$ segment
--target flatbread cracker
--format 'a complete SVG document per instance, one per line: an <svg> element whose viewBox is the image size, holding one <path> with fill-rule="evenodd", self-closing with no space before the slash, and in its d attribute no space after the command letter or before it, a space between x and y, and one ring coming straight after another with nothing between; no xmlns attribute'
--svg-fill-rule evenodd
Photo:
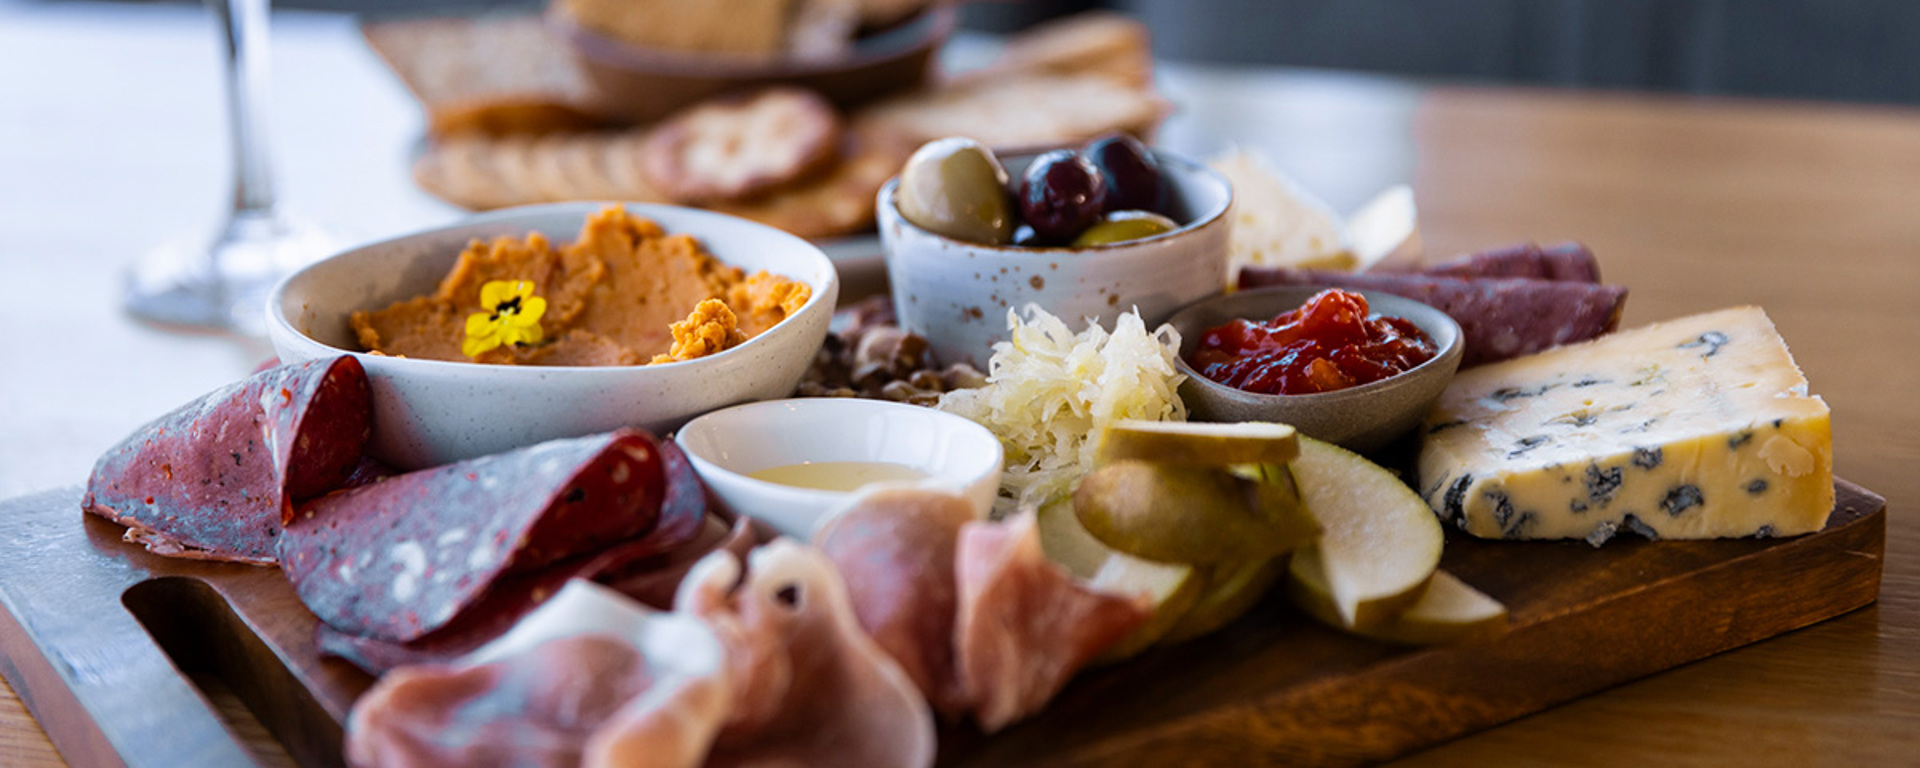
<svg viewBox="0 0 1920 768"><path fill-rule="evenodd" d="M470 208L483 209L550 201L564 193L574 200L618 200L634 202L668 202L639 172L639 146L645 130L538 139L467 136L433 144L415 165L415 178L425 190L450 202ZM713 204L712 209L768 224L805 238L840 237L872 228L874 219L874 201L880 187L898 172L919 142L871 120L856 120L844 133L839 163L750 200ZM564 185L551 176L564 176Z"/></svg>
<svg viewBox="0 0 1920 768"><path fill-rule="evenodd" d="M764 223L806 238L836 237L867 230L873 227L875 199L880 188L901 169L919 142L875 123L857 121L848 131L841 162L829 171L801 183L784 188L753 202L717 204L713 209Z"/></svg>
<svg viewBox="0 0 1920 768"><path fill-rule="evenodd" d="M661 122L641 143L639 159L647 180L673 200L687 205L739 200L766 192L833 163L841 140L841 123L831 104L814 92L795 88L773 88L748 96L711 100L691 107Z"/></svg>
<svg viewBox="0 0 1920 768"><path fill-rule="evenodd" d="M478 134L447 139L436 143L414 163L413 171L416 182L428 192L457 205L473 209L490 209L533 202L507 184L495 168L496 140Z"/></svg>
<svg viewBox="0 0 1920 768"><path fill-rule="evenodd" d="M1117 130L1148 138L1171 110L1171 104L1150 90L1128 86L1104 75L1036 73L1014 76L964 79L932 90L889 99L866 110L865 117L922 142L949 136L966 136L1004 153L1074 145Z"/></svg>
<svg viewBox="0 0 1920 768"><path fill-rule="evenodd" d="M366 41L427 109L429 133L437 138L469 133L496 135L591 129L605 119L584 76L563 43L556 39L539 15L489 16L451 17L368 22L361 28Z"/></svg>
<svg viewBox="0 0 1920 768"><path fill-rule="evenodd" d="M1102 75L1134 88L1149 88L1152 83L1152 57L1150 33L1145 23L1117 12L1092 11L1043 22L1012 37L995 63L983 69L961 75L962 79L1044 74Z"/></svg>

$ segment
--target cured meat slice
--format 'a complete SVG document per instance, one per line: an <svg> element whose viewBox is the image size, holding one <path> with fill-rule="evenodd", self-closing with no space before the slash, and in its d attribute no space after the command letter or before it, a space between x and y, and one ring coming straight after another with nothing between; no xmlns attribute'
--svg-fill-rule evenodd
<svg viewBox="0 0 1920 768"><path fill-rule="evenodd" d="M1462 326L1464 345L1462 367L1494 362L1600 336L1617 329L1628 291L1624 286L1566 281L1517 278L1464 279L1416 274L1372 273L1359 274L1286 268L1247 267L1240 274L1241 289L1280 285L1320 286L1379 291L1418 300L1449 314Z"/></svg>
<svg viewBox="0 0 1920 768"><path fill-rule="evenodd" d="M642 431L623 430L601 435L551 441L523 449L397 476L321 498L304 507L278 543L281 563L304 603L324 622L343 632L398 642L412 641L446 625L484 596L500 576L529 572L645 534L658 523L665 482L660 444Z"/></svg>
<svg viewBox="0 0 1920 768"><path fill-rule="evenodd" d="M934 722L928 705L902 669L859 626L840 575L822 553L781 538L751 553L744 582L738 559L718 551L700 562L687 577L676 599L676 610L703 618L724 644L731 691L729 716L705 764L709 768L757 766L883 766L905 768L931 765L935 754Z"/></svg>
<svg viewBox="0 0 1920 768"><path fill-rule="evenodd" d="M961 531L956 559L959 607L955 645L960 678L981 729L990 734L1038 710L1060 690L1075 672L1152 617L1152 609L1145 601L1093 591L1042 554L1034 512L1024 511L1004 522L971 522Z"/></svg>
<svg viewBox="0 0 1920 768"><path fill-rule="evenodd" d="M972 506L961 496L915 489L897 489L869 493L818 529L813 542L836 566L846 582L853 609L862 627L902 668L938 712L949 716L964 712L967 703L956 678L953 644L958 602L954 559L961 528L975 518Z"/></svg>
<svg viewBox="0 0 1920 768"><path fill-rule="evenodd" d="M709 517L708 527L694 543L673 552L645 559L611 563L602 571L596 573L593 579L648 606L663 610L672 609L678 588L695 564L711 552L723 550L743 559L756 547L771 540L775 534L760 521L744 516L736 517L730 526L721 522L721 516Z"/></svg>
<svg viewBox="0 0 1920 768"><path fill-rule="evenodd" d="M457 665L408 666L386 675L356 703L347 723L347 759L361 768L454 765L695 767L700 764L724 716L728 693L718 640L702 622L687 616L651 612L611 591L576 580L507 635Z"/></svg>
<svg viewBox="0 0 1920 768"><path fill-rule="evenodd" d="M680 580L697 560L717 548L725 548L742 556L767 538L764 528L749 518L736 518L730 526L725 515L708 515L710 500L704 486L679 447L663 441L658 446L667 484L658 524L643 537L616 545L598 554L571 559L537 571L501 577L482 598L465 609L448 624L421 637L402 643L343 632L322 623L316 629L316 645L323 653L344 658L374 675L402 665L449 662L495 639L573 578L588 578L605 583L653 608L667 610Z"/></svg>
<svg viewBox="0 0 1920 768"><path fill-rule="evenodd" d="M670 609L675 589L695 563L714 550L723 549L741 557L767 538L764 528L750 518L737 518L730 528L719 516L709 516L694 540L664 554L641 554L654 549L650 540L659 530L642 540L615 547L602 554L561 563L533 573L502 577L485 596L447 625L418 639L401 643L346 633L323 624L316 626L315 643L322 653L344 659L376 676L399 666L448 663L495 640L573 579L593 579L654 609Z"/></svg>
<svg viewBox="0 0 1920 768"><path fill-rule="evenodd" d="M1578 242L1568 242L1544 248L1532 243L1465 255L1417 270L1420 274L1466 279L1492 277L1522 278L1591 283L1600 283L1598 263L1591 251Z"/></svg>
<svg viewBox="0 0 1920 768"><path fill-rule="evenodd" d="M364 370L355 358L343 356L271 368L208 394L141 428L100 458L92 472L83 506L87 511L128 527L126 539L166 556L270 564L275 561L276 539L293 514L293 504L342 486L360 463L371 427L371 397Z"/></svg>
<svg viewBox="0 0 1920 768"><path fill-rule="evenodd" d="M568 768L576 767L590 734L626 702L643 693L652 682L644 658L627 643L603 636L587 635L554 640L526 658L473 667L407 666L388 674L355 705L350 718L348 748L351 764L368 767L517 765Z"/></svg>

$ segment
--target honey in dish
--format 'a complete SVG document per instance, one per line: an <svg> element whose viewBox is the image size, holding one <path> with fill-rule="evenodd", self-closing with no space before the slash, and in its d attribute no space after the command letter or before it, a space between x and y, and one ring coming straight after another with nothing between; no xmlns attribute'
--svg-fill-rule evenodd
<svg viewBox="0 0 1920 768"><path fill-rule="evenodd" d="M913 481L927 478L929 474L919 469L898 463L865 461L833 461L829 462L806 462L768 468L749 473L750 478L796 487L817 490L849 492L873 483L893 481Z"/></svg>

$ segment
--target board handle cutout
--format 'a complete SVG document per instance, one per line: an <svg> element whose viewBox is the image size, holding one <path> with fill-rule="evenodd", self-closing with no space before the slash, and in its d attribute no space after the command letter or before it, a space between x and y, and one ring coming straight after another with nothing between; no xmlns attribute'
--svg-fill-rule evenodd
<svg viewBox="0 0 1920 768"><path fill-rule="evenodd" d="M211 677L226 685L300 766L344 766L342 730L279 657L252 631L217 590L200 579L176 576L151 579L135 584L123 593L122 602L179 670Z"/></svg>

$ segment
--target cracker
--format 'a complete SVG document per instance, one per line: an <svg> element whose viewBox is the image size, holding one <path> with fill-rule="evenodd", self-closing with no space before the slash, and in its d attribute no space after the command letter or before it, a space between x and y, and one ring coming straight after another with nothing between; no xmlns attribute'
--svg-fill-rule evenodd
<svg viewBox="0 0 1920 768"><path fill-rule="evenodd" d="M1120 13L1093 11L1051 20L1030 28L1010 38L997 61L985 69L966 74L963 78L1053 74L1060 75L1101 75L1135 88L1151 87L1153 62L1149 31L1145 24Z"/></svg>
<svg viewBox="0 0 1920 768"><path fill-rule="evenodd" d="M603 121L585 77L564 45L556 39L538 15L434 18L371 22L361 28L367 42L427 109L429 134L440 137L469 133L493 135L578 130L592 127Z"/></svg>
<svg viewBox="0 0 1920 768"><path fill-rule="evenodd" d="M629 200L629 191L614 181L606 167L605 148L612 139L608 134L588 134L573 137L554 149L551 155L558 172L568 180L576 196L567 199L612 200Z"/></svg>
<svg viewBox="0 0 1920 768"><path fill-rule="evenodd" d="M712 100L692 107L664 120L642 141L639 158L645 178L674 201L691 204L739 200L763 193L834 162L841 137L840 119L831 105L815 92L794 88L772 88L749 96Z"/></svg>
<svg viewBox="0 0 1920 768"><path fill-rule="evenodd" d="M640 173L639 149L646 130L542 138L461 137L437 142L415 163L415 178L425 190L454 204L478 210L556 200L598 199L637 202L668 202L667 198ZM856 120L843 132L838 163L752 199L712 204L711 209L764 223L806 238L836 237L867 230L873 226L875 196L886 181L898 172L919 142L872 120Z"/></svg>
<svg viewBox="0 0 1920 768"><path fill-rule="evenodd" d="M874 204L879 190L905 163L919 143L872 121L856 120L847 132L841 162L826 172L753 201L714 205L715 210L758 221L806 238L838 237L871 229L874 222Z"/></svg>
<svg viewBox="0 0 1920 768"><path fill-rule="evenodd" d="M416 183L432 194L454 204L471 209L488 209L528 203L521 192L507 184L497 169L494 161L496 140L482 136L463 136L435 142L414 164L413 170Z"/></svg>
<svg viewBox="0 0 1920 768"><path fill-rule="evenodd" d="M742 58L776 58L782 53L796 0L571 0L553 0L552 10L591 30L635 46L666 51L703 54L724 54Z"/></svg>
<svg viewBox="0 0 1920 768"><path fill-rule="evenodd" d="M543 194L533 160L533 149L536 138L528 136L507 136L494 142L490 153L494 170L511 195L522 202L514 204L522 204L555 201Z"/></svg>
<svg viewBox="0 0 1920 768"><path fill-rule="evenodd" d="M927 91L892 98L867 109L866 117L922 142L949 136L968 137L1003 152L1074 145L1113 131L1123 131L1148 138L1170 111L1170 104L1149 89L1133 87L1101 74L1034 73L1008 76L967 78Z"/></svg>

